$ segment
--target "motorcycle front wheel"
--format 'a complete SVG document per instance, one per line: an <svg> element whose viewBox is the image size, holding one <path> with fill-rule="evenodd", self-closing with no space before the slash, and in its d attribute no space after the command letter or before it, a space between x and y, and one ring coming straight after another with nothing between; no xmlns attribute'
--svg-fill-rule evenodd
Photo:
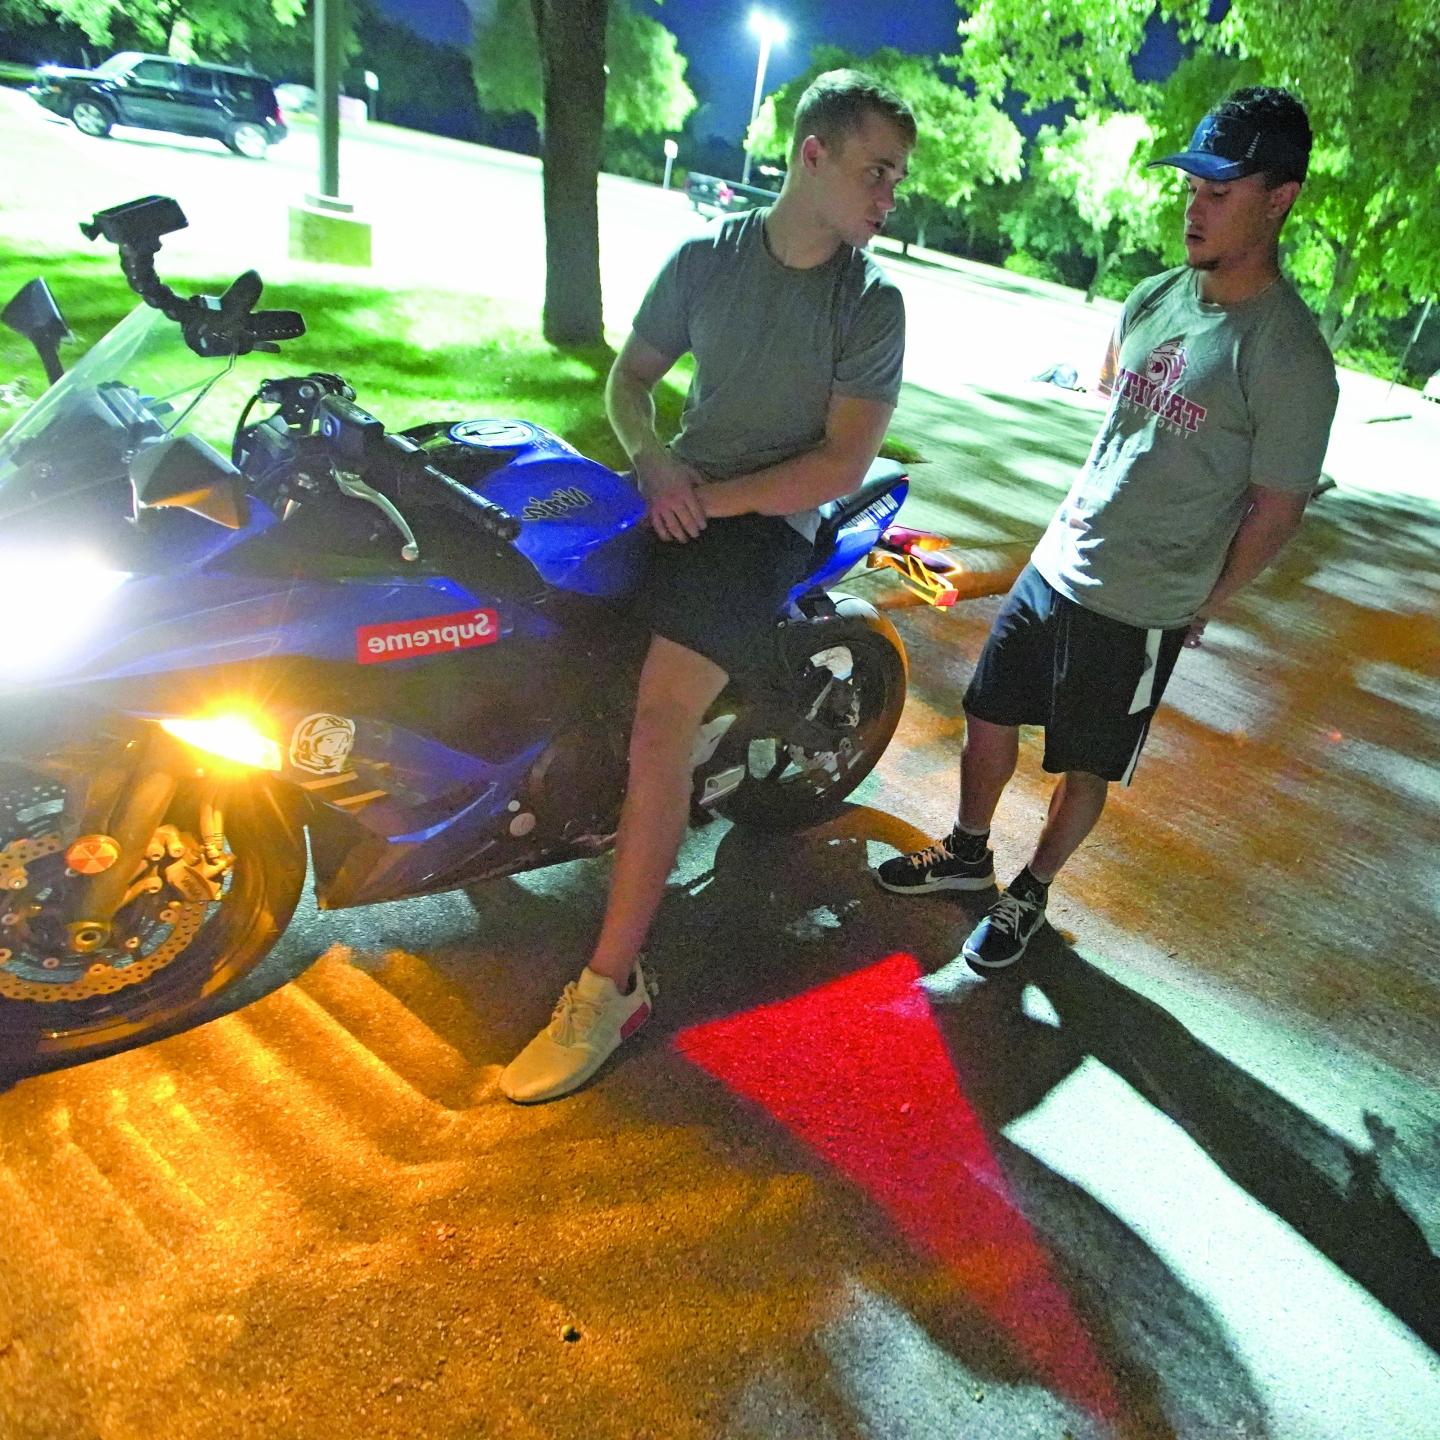
<svg viewBox="0 0 1440 1440"><path fill-rule="evenodd" d="M795 831L820 824L839 815L847 798L872 771L893 736L905 704L907 665L903 644L890 622L859 601L834 615L788 624L780 633L783 664L798 712L833 738L833 742L797 741L772 733L774 728L742 722L737 737L746 774L738 787L714 805L717 811L737 824L771 832Z"/></svg>
<svg viewBox="0 0 1440 1440"><path fill-rule="evenodd" d="M18 766L0 764L0 1076L8 1079L125 1049L182 1028L202 1003L233 984L259 964L286 928L298 903L307 871L303 834L260 789L225 796L223 869L214 879L212 896L190 874L203 847L201 817L194 797L178 792L102 943L77 954L65 921L67 891L79 882L74 865L84 866L84 837L65 833L65 791L56 779Z"/></svg>

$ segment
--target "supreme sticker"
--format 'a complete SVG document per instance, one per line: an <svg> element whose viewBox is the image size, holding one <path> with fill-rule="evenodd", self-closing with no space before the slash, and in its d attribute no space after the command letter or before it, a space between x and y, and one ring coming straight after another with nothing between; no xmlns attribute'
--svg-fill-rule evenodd
<svg viewBox="0 0 1440 1440"><path fill-rule="evenodd" d="M498 613L493 610L478 610L428 617L423 619L360 627L356 630L356 657L359 664L370 664L439 654L495 643L499 637Z"/></svg>

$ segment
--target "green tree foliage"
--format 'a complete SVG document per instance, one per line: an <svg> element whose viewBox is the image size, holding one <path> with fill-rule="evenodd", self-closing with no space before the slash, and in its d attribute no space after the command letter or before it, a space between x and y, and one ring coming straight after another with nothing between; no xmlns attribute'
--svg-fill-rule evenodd
<svg viewBox="0 0 1440 1440"><path fill-rule="evenodd" d="M425 39L404 25L391 23L371 0L350 0L348 7L356 35L354 51L347 53L346 81L351 94L364 95L362 69L374 70L380 83L376 107L379 117L387 121L468 139L478 138L481 131L479 112L470 83L470 58L461 46L440 45Z"/></svg>
<svg viewBox="0 0 1440 1440"><path fill-rule="evenodd" d="M606 92L605 125L634 134L652 134L678 131L697 102L684 77L686 65L673 34L658 22L633 10L626 0L611 0L605 36ZM531 0L498 0L489 20L475 31L472 54L476 89L482 108L498 114L530 113L543 130L544 116L540 58Z"/></svg>
<svg viewBox="0 0 1440 1440"><path fill-rule="evenodd" d="M92 43L124 45L133 41L153 50L168 51L173 37L204 58L225 57L282 29L293 27L304 11L304 0L18 0L8 0L4 12L31 19L48 14L79 28Z"/></svg>
<svg viewBox="0 0 1440 1440"><path fill-rule="evenodd" d="M1435 295L1440 286L1433 225L1440 177L1440 0L1372 0L1359 8L1350 0L1237 0L1212 24L1206 0L1081 0L1039 11L1024 0L981 0L960 24L966 70L991 94L1012 87L1033 106L1070 101L1082 111L1119 106L1153 114L1163 142L1172 141L1233 84L1262 83L1286 86L1304 97L1318 140L1291 250L1298 277L1319 287L1322 330L1343 340L1342 322L1362 296L1383 310ZM1204 58L1158 96L1135 79L1131 65L1155 16L1172 19ZM1223 82L1209 95L1204 81Z"/></svg>
<svg viewBox="0 0 1440 1440"><path fill-rule="evenodd" d="M1094 261L1085 299L1092 302L1115 259L1153 241L1165 194L1155 176L1143 167L1151 152L1152 134L1149 124L1140 115L1115 113L1104 117L1096 112L1072 117L1059 132L1047 125L1035 136L1035 169L1042 182L1063 197L1079 222L1084 252Z"/></svg>
<svg viewBox="0 0 1440 1440"><path fill-rule="evenodd" d="M889 86L904 98L915 113L918 137L902 192L901 210L909 215L923 245L926 226L941 214L972 198L978 187L1019 177L1023 141L1017 128L997 106L971 97L943 77L933 59L884 48L863 59L831 45L814 49L808 69L767 97L746 140L753 154L784 161L793 129L796 106L805 89L820 73L837 68L856 68Z"/></svg>
<svg viewBox="0 0 1440 1440"><path fill-rule="evenodd" d="M1192 39L1197 20L1204 24L1205 0L1157 5L1154 0L1054 0L1037 5L1031 0L980 0L961 9L970 13L959 22L964 70L984 92L998 97L1011 89L1021 94L1031 110L1059 102L1076 102L1079 109L1142 109L1143 87L1134 75L1131 60L1144 42L1146 23L1157 10L1181 21L1181 36Z"/></svg>

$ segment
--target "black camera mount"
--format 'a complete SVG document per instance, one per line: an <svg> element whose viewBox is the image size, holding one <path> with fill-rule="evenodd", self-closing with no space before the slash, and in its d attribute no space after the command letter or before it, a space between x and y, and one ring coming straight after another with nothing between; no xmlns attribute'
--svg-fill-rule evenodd
<svg viewBox="0 0 1440 1440"><path fill-rule="evenodd" d="M99 212L79 227L88 239L103 238L118 246L127 283L143 301L179 324L189 349L202 356L236 356L254 351L278 351L278 341L296 338L306 333L303 318L295 311L254 311L264 286L254 269L239 276L219 299L208 296L182 297L160 280L152 259L161 247L161 237L187 227L188 221L176 201L169 197L152 195Z"/></svg>

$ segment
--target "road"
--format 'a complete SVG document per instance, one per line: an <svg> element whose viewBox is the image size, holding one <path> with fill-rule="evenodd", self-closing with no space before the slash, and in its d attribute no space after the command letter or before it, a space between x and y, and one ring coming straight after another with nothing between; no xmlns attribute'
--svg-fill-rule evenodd
<svg viewBox="0 0 1440 1440"><path fill-rule="evenodd" d="M249 990L254 1004L146 1049L20 1084L0 1098L0 1435L22 1437L226 1436L665 1437L1273 1437L1278 1440L1436 1440L1440 1400L1436 1323L1440 1098L1436 1093L1440 612L1432 416L1366 425L1409 400L1351 377L1329 465L1339 479L1279 565L1183 661L1139 773L1056 888L1053 932L1015 983L978 983L953 962L972 915L961 902L891 898L870 885L864 866L949 825L963 689L996 601L928 611L874 576L853 582L896 620L912 657L912 694L898 739L841 822L770 843L717 823L691 833L653 939L663 989L657 1022L601 1080L562 1105L522 1111L500 1100L494 1078L579 964L603 903L607 862L578 863L464 894L301 920ZM914 336L898 430L926 453L908 514L976 543L1023 538L1042 524L1096 425L1092 402L1028 382L1034 368L1103 344L1107 312L993 272L886 260L905 285ZM1 154L23 157L0 218L7 233L55 244L61 217L159 189L179 195L197 233L226 230L227 262L287 275L282 211L313 174L303 135L254 166L197 143L89 141L0 97ZM375 216L378 270L396 283L475 287L532 304L541 250L533 163L378 130L343 161L357 203ZM657 256L697 223L675 195L606 180L601 203L608 316L619 332ZM1018 868L1045 805L1036 744L1029 739L995 827L1001 872Z"/></svg>

